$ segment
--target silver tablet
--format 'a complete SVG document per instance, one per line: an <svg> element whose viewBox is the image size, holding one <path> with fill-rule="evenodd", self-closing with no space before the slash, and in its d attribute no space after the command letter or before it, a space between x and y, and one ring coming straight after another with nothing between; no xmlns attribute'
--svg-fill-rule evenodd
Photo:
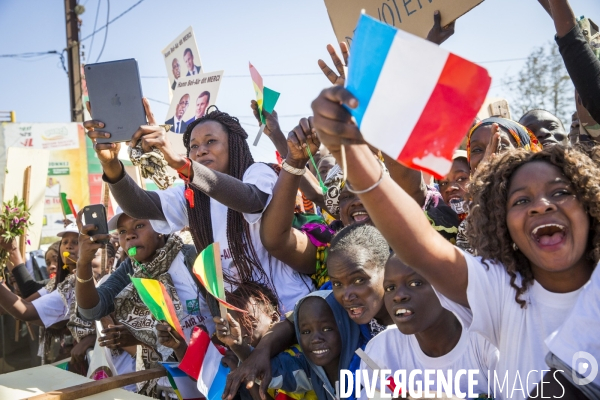
<svg viewBox="0 0 600 400"><path fill-rule="evenodd" d="M96 130L111 133L111 138L97 139L97 143L108 143L129 141L139 126L147 124L145 112L142 101L142 93L137 61L132 59L107 62L85 65L85 75L91 108L92 118L105 123L105 128Z"/></svg>

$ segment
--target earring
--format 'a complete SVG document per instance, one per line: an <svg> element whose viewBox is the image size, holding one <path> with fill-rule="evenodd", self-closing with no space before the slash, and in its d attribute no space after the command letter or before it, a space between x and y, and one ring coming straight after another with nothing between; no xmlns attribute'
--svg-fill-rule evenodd
<svg viewBox="0 0 600 400"><path fill-rule="evenodd" d="M514 251L518 251L519 249L517 245L515 245L517 244L513 242L512 246Z"/></svg>
<svg viewBox="0 0 600 400"><path fill-rule="evenodd" d="M161 238L163 237L163 234L159 234L158 237Z"/></svg>
<svg viewBox="0 0 600 400"><path fill-rule="evenodd" d="M62 268L64 269L62 270L68 270L69 268L67 264L64 264Z"/></svg>

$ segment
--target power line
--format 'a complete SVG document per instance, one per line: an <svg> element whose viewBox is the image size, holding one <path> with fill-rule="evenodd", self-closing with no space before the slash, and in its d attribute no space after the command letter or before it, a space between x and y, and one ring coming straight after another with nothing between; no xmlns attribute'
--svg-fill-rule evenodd
<svg viewBox="0 0 600 400"><path fill-rule="evenodd" d="M302 76L319 75L323 75L323 73L321 72L316 72L314 73L297 73L275 74L262 74L263 77L292 76ZM230 75L224 74L224 77L231 78L247 78L251 76L249 75ZM166 79L169 77L165 76L141 76L141 78L148 79Z"/></svg>
<svg viewBox="0 0 600 400"><path fill-rule="evenodd" d="M99 13L101 2L101 0L98 0L97 10L96 14L95 19L93 30L94 31L96 30ZM92 40L90 46L88 54L90 57L91 59L91 55L94 41L94 36L92 36Z"/></svg>
<svg viewBox="0 0 600 400"><path fill-rule="evenodd" d="M103 44L99 55L98 56L96 60L96 63L100 60L101 56L102 55L106 44L108 32L109 19L110 11L110 0L107 0L107 21L105 27L106 28L105 33Z"/></svg>
<svg viewBox="0 0 600 400"><path fill-rule="evenodd" d="M95 34L105 29L111 24L117 20L137 6L143 2L145 0L140 0L134 4L126 10L111 20L104 26L93 32L82 39L79 41L82 42L90 38Z"/></svg>
<svg viewBox="0 0 600 400"><path fill-rule="evenodd" d="M527 57L523 58L508 59L494 60L486 61L474 62L478 64L494 63L509 62L526 60L529 58Z"/></svg>

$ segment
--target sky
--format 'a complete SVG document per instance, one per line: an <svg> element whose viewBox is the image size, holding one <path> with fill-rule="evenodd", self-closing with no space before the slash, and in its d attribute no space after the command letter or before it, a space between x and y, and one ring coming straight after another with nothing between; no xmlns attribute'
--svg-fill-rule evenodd
<svg viewBox="0 0 600 400"><path fill-rule="evenodd" d="M323 0L237 0L219 1L197 0L145 0L92 38L83 42L84 62L108 61L129 58L138 59L144 95L150 99L153 112L160 118L167 114L169 97L166 68L160 51L189 26L193 27L205 72L225 70L217 102L220 109L240 118L252 141L259 130L249 105L254 93L248 71L248 61L252 62L264 78L264 84L282 94L276 107L285 133L297 125L300 118L311 114L310 103L329 83L316 63L319 58L331 62L325 46L336 41ZM524 59L537 47L553 42L555 30L552 21L536 0L486 0L456 22L456 34L441 46L487 68L493 80L489 96L511 99L511 94L501 81L516 73L524 66ZM16 110L17 122L68 122L70 105L67 76L57 54L26 59L0 57L0 111ZM55 50L62 51L66 44L64 0L1 0L0 5L0 55ZM80 0L86 11L82 14L81 39L92 33L97 15L97 29L106 23L109 0ZM584 15L600 22L600 0L570 0L576 15ZM263 136L257 148L251 147L256 161L273 161L275 147ZM112 19L140 0L111 0L108 16Z"/></svg>

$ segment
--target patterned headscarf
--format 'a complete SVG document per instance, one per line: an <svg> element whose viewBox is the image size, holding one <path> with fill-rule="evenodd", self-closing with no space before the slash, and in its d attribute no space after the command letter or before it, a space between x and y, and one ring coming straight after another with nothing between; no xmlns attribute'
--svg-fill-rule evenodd
<svg viewBox="0 0 600 400"><path fill-rule="evenodd" d="M497 117L490 117L479 122L472 127L467 136L467 159L470 166L471 148L471 139L472 135L479 127L491 125L495 123L509 132L517 143L517 148L522 148L536 152L541 151L542 146L531 130L516 122L508 119Z"/></svg>

